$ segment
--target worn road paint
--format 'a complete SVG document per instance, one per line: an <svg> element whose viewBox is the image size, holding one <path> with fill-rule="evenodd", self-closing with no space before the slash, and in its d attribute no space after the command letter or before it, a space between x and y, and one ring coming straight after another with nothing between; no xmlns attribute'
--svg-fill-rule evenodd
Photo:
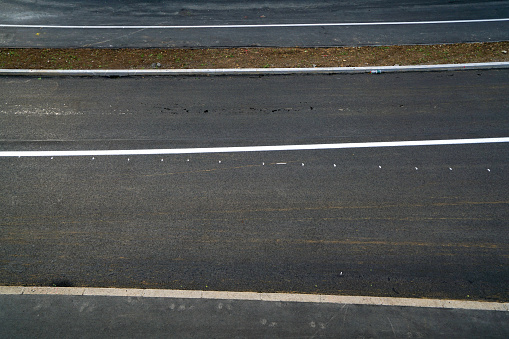
<svg viewBox="0 0 509 339"><path fill-rule="evenodd" d="M509 143L509 137L501 137L497 138L454 139L440 140L399 141L383 142L344 143L326 144L288 145L260 146L219 147L203 148L188 148L166 149L143 149L121 150L86 150L64 151L0 151L0 157L34 157L69 156L82 156L145 155L184 154L225 153L256 152L279 151L314 150L341 149L367 148L390 147L432 146L443 145L456 145L475 144L498 143Z"/></svg>
<svg viewBox="0 0 509 339"><path fill-rule="evenodd" d="M400 306L433 308L464 309L509 312L509 303L430 299L354 296L325 295L305 294L277 293L240 292L218 291L182 290L147 289L94 288L84 287L33 287L11 286L0 286L0 295L59 295L92 296L131 297L149 297L172 298L199 299L244 300L281 302L295 302L372 305L385 306Z"/></svg>

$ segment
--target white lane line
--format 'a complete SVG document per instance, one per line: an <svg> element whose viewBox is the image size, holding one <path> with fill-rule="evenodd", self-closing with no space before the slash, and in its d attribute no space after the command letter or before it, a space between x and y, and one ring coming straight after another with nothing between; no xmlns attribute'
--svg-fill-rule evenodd
<svg viewBox="0 0 509 339"><path fill-rule="evenodd" d="M402 141L382 142L346 143L324 144L290 145L258 146L222 147L200 148L153 149L106 150L44 151L0 151L0 157L44 157L67 156L102 156L135 155L192 154L217 153L261 152L276 151L315 150L336 149L373 148L386 147L434 146L439 145L454 145L475 144L498 143L509 143L509 137L492 138L458 139L436 140Z"/></svg>
<svg viewBox="0 0 509 339"><path fill-rule="evenodd" d="M465 20L419 21L384 22L362 22L340 23L306 23L284 24L252 24L214 25L141 25L137 26L123 25L43 25L4 24L0 24L0 28L29 28L52 29L145 29L213 29L236 28L264 28L287 27L313 27L336 26L372 26L395 25L418 25L441 24L477 23L502 22L509 21L509 18L498 18L494 19L481 19Z"/></svg>
<svg viewBox="0 0 509 339"><path fill-rule="evenodd" d="M434 308L461 309L496 311L509 311L509 303L488 302L453 300L380 297L356 296L321 295L316 294L270 293L242 292L187 290L145 289L96 288L80 287L33 287L11 286L0 286L0 295L64 295L87 296L134 297L199 299L211 299L257 301L290 302L341 304L376 305L381 306L400 306Z"/></svg>

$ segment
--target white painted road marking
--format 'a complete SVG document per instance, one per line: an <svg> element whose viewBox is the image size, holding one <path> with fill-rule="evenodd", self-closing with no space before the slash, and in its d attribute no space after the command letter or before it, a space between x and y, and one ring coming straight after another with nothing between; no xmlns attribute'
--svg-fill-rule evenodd
<svg viewBox="0 0 509 339"><path fill-rule="evenodd" d="M120 25L97 25L93 26L87 25L34 25L12 24L0 24L0 28L28 28L51 29L145 29L214 29L237 28L263 28L286 27L313 27L336 26L371 26L394 25L418 25L441 24L479 23L501 22L509 21L509 18L498 18L495 19L454 20L434 21L412 21L390 22L362 22L340 23L307 23L285 24L255 24L233 25L158 25L142 25L138 26Z"/></svg>
<svg viewBox="0 0 509 339"><path fill-rule="evenodd" d="M109 69L73 70L29 69L0 69L0 75L10 76L15 75L46 76L105 76L109 77L114 76L159 76L196 75L208 75L258 74L342 74L369 73L374 69L381 71L376 73L403 72L472 70L489 69L504 69L509 67L509 62L488 62L486 63L442 64L432 65L385 66L351 67L325 67L303 68L237 68L195 69L119 69L115 70Z"/></svg>
<svg viewBox="0 0 509 339"><path fill-rule="evenodd" d="M200 148L153 149L113 150L87 150L53 151L0 151L0 157L44 157L67 156L101 156L134 155L194 154L217 153L261 152L276 151L315 150L338 149L371 148L388 147L434 146L441 145L456 145L475 144L498 143L509 143L509 137L492 138L458 139L436 140L402 141L380 142L346 143L324 144L290 145L258 146L222 147Z"/></svg>
<svg viewBox="0 0 509 339"><path fill-rule="evenodd" d="M498 311L509 312L509 303L488 302L453 300L429 299L381 297L303 294L283 293L230 292L226 291L177 290L155 289L131 289L109 288L69 287L33 287L11 286L0 286L0 295L64 295L87 296L134 297L147 297L197 299L247 300L281 302L297 302L343 304L374 305L383 306L397 306L475 310Z"/></svg>

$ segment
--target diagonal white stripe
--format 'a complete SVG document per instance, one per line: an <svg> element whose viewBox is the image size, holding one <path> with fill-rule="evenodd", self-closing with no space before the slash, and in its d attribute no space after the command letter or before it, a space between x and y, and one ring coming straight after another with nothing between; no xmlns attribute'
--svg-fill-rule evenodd
<svg viewBox="0 0 509 339"><path fill-rule="evenodd" d="M495 19L454 20L434 21L413 21L391 22L362 22L340 23L307 23L285 24L265 24L225 25L152 25L141 25L137 26L121 25L98 25L94 26L84 25L33 25L11 24L0 24L0 28L24 28L69 29L212 29L235 28L264 28L287 27L313 27L336 26L372 26L395 25L417 25L440 24L480 23L497 22L502 22L509 21L509 18L498 18Z"/></svg>
<svg viewBox="0 0 509 339"><path fill-rule="evenodd" d="M63 295L86 296L133 297L166 298L195 299L248 300L270 302L289 302L368 305L389 306L423 307L428 308L464 309L477 310L498 311L509 312L509 303L487 302L455 300L429 299L382 297L356 296L326 295L287 293L267 293L245 292L215 291L187 290L147 289L134 289L79 287L33 287L11 286L0 286L0 295Z"/></svg>
<svg viewBox="0 0 509 339"><path fill-rule="evenodd" d="M459 139L437 140L402 141L380 142L348 143L322 144L288 145L262 146L219 147L203 148L187 148L165 149L136 149L114 150L86 150L64 151L0 151L0 157L34 157L57 156L96 156L137 155L153 155L176 154L193 154L216 153L264 152L273 151L321 150L330 149L376 148L379 147L393 147L426 146L449 145L476 144L497 143L509 143L509 137L493 138Z"/></svg>
<svg viewBox="0 0 509 339"><path fill-rule="evenodd" d="M353 67L326 67L304 68L230 68L224 69L220 68L212 69L143 69L139 70L133 69L102 69L82 70L42 69L0 69L0 75L61 76L147 76L151 75L162 76L189 75L219 75L242 74L346 74L371 72L372 73L404 72L421 71L444 71L467 70L492 69L504 69L509 67L509 62L488 62L483 63L444 64L430 65L385 66Z"/></svg>

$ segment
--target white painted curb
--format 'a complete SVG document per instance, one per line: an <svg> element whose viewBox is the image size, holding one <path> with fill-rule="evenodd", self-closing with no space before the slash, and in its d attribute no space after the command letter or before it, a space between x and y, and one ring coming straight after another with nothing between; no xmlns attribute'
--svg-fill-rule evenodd
<svg viewBox="0 0 509 339"><path fill-rule="evenodd" d="M342 74L365 73L376 73L411 72L434 71L478 70L483 69L498 69L509 68L509 62L490 62L485 63L446 64L432 65L389 66L346 67L327 67L305 68L249 68L227 69L161 69L139 70L126 69L118 70L105 69L87 70L52 70L30 69L0 69L0 76L75 76L104 76L109 77L132 76L145 76L210 75L255 75L296 74Z"/></svg>
<svg viewBox="0 0 509 339"><path fill-rule="evenodd" d="M55 295L88 296L133 297L164 298L195 299L212 299L248 301L283 302L325 303L330 304L352 304L363 305L396 306L453 309L460 309L509 312L509 303L451 300L404 298L330 295L306 294L274 293L239 292L217 291L185 290L145 289L96 288L82 287L33 287L11 286L0 286L0 295Z"/></svg>

